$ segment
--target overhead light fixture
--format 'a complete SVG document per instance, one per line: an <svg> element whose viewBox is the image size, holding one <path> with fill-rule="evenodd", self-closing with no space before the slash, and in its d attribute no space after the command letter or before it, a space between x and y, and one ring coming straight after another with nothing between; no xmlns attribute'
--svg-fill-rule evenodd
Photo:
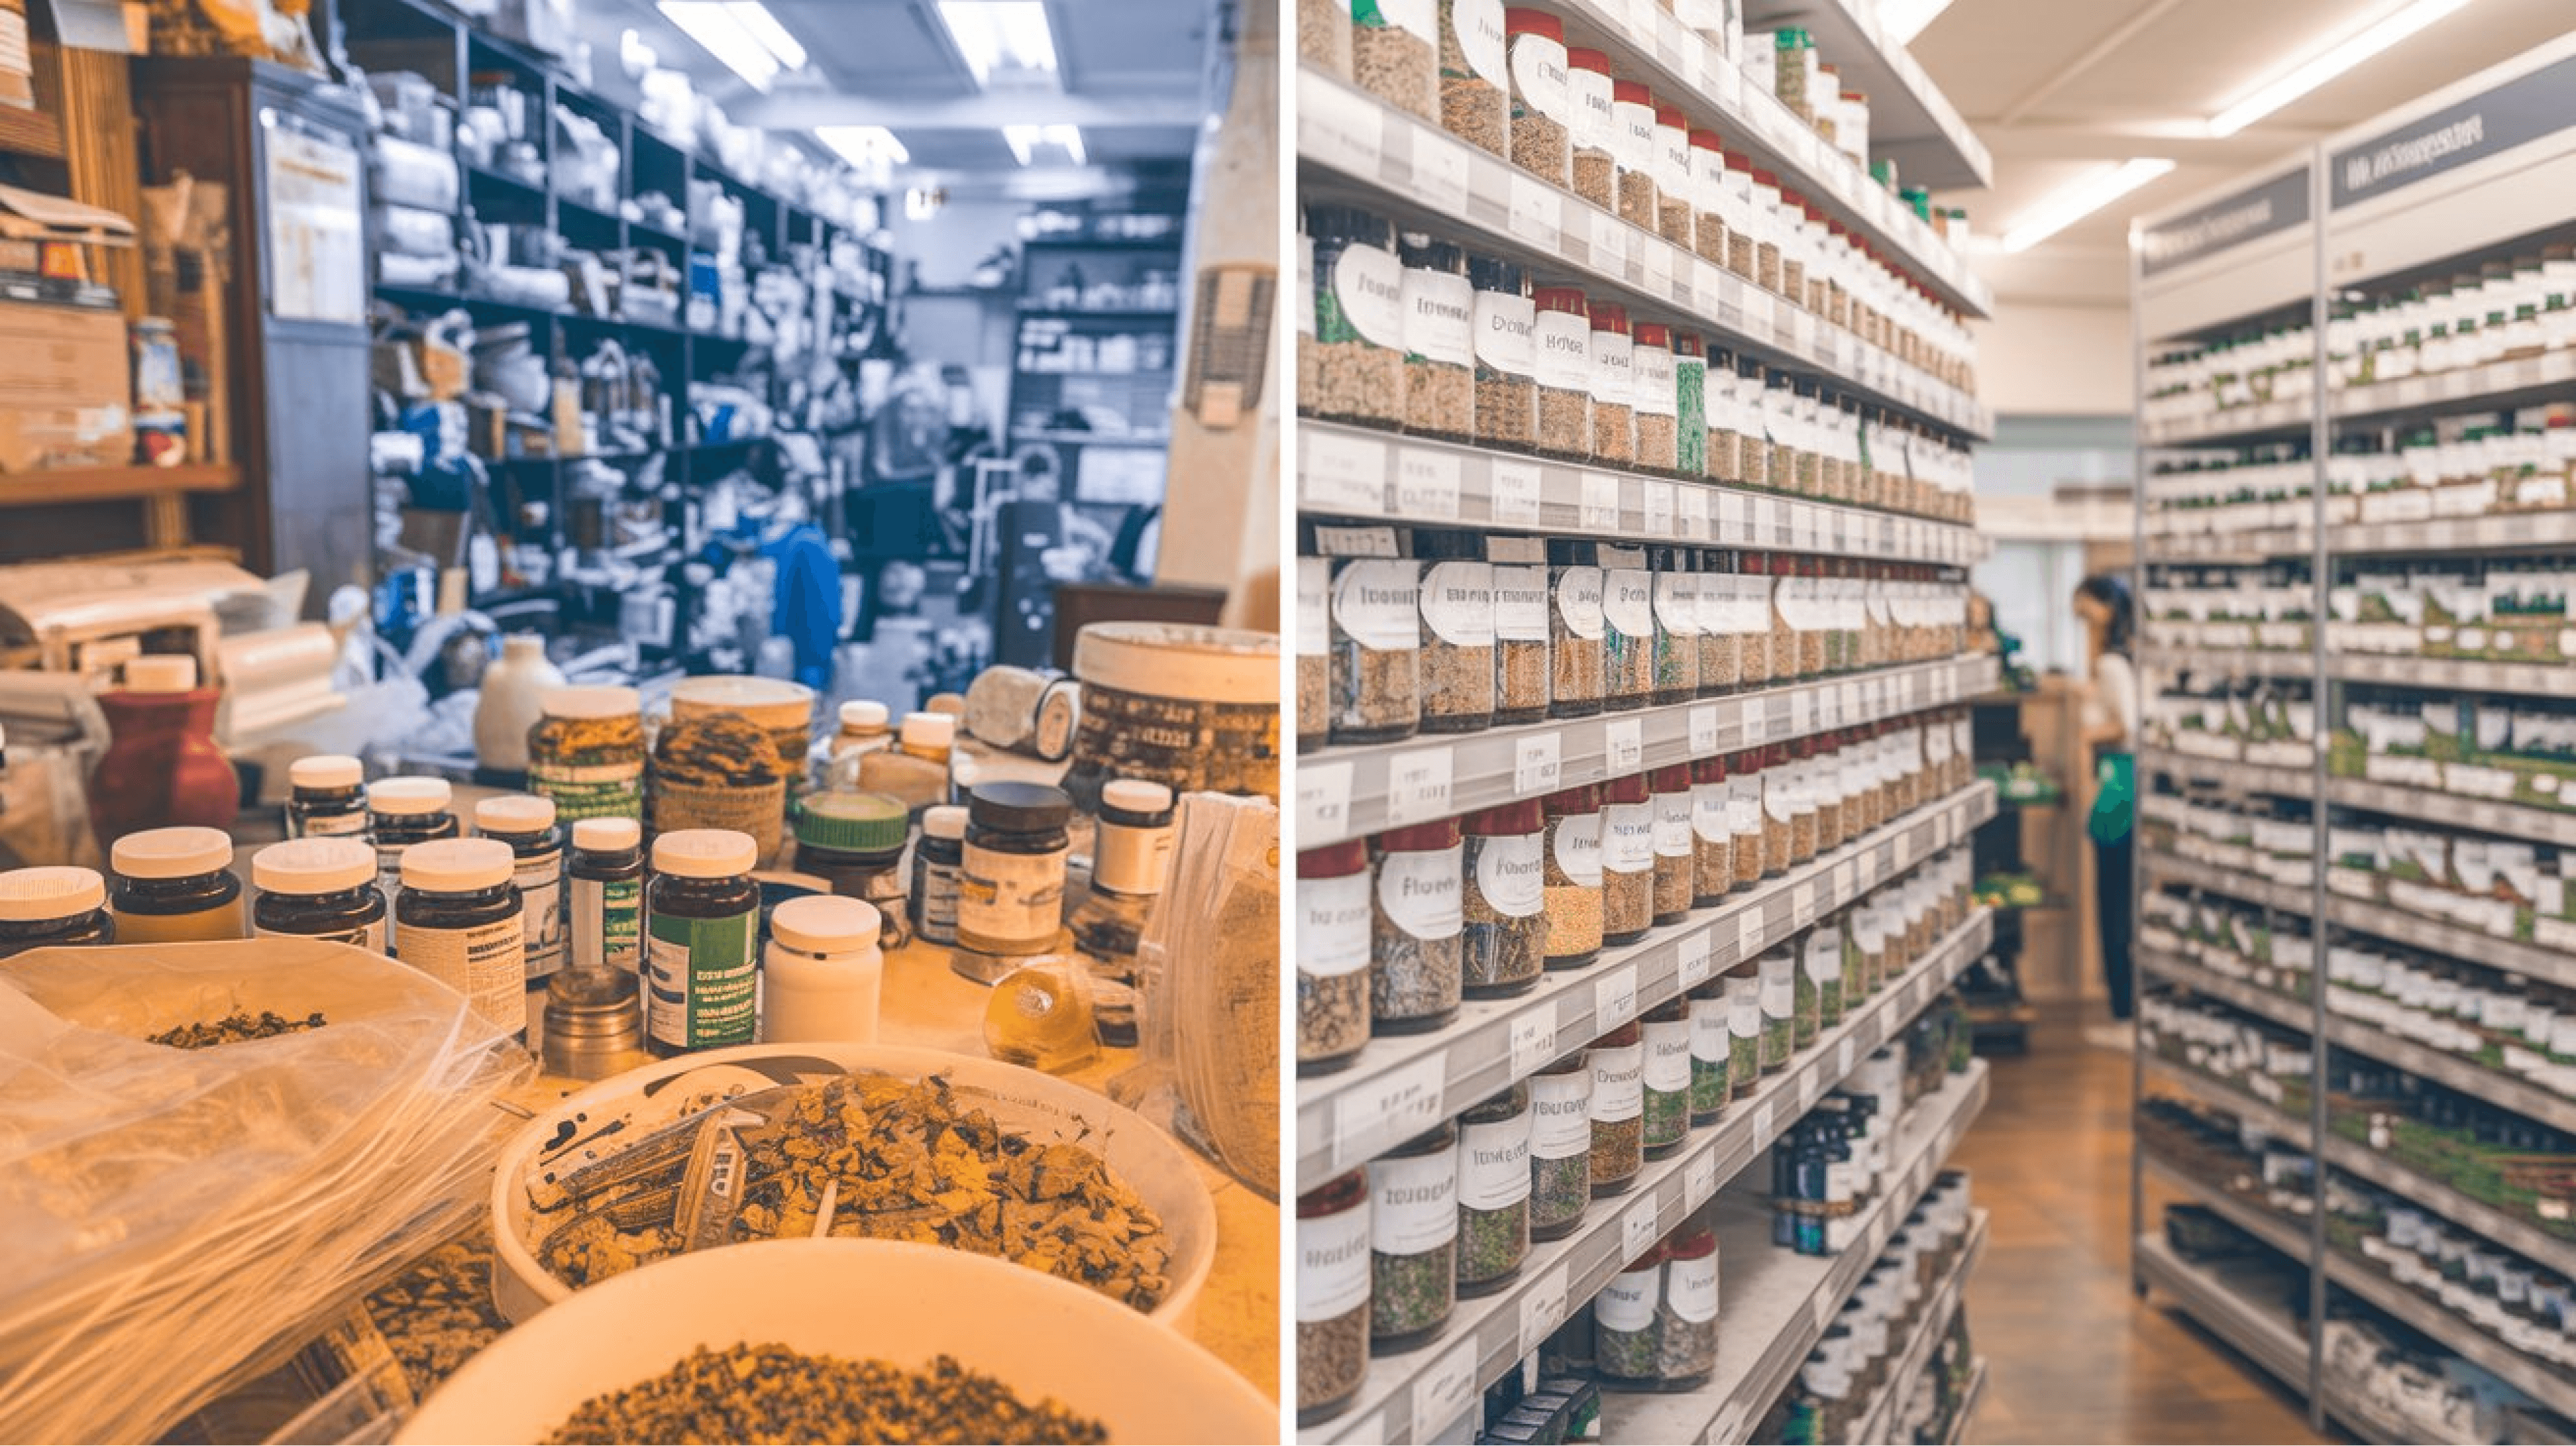
<svg viewBox="0 0 2576 1446"><path fill-rule="evenodd" d="M1003 136L1021 166L1031 165L1037 148L1042 145L1062 147L1076 167L1088 163L1083 136L1078 126L1067 124L1033 125L1006 125L1002 130Z"/></svg>
<svg viewBox="0 0 2576 1446"><path fill-rule="evenodd" d="M910 162L909 150L888 128L872 125L817 126L812 132L818 141L854 166L866 170L881 164L900 166Z"/></svg>
<svg viewBox="0 0 2576 1446"><path fill-rule="evenodd" d="M937 10L978 86L989 86L994 75L1021 72L1053 75L1059 65L1044 0L940 0Z"/></svg>
<svg viewBox="0 0 2576 1446"><path fill-rule="evenodd" d="M2118 163L2105 163L2048 195L2003 232L2000 249L2009 254L2024 251L2127 194L2172 171L2177 163L2168 158L2134 158Z"/></svg>
<svg viewBox="0 0 2576 1446"><path fill-rule="evenodd" d="M2209 119L2206 130L2213 139L2232 136L2252 122L2287 105L2446 16L2464 8L2471 0L2415 0L2407 5L2267 79Z"/></svg>
<svg viewBox="0 0 2576 1446"><path fill-rule="evenodd" d="M1952 0L1885 0L1880 9L1880 28L1885 41L1897 44L1910 44L1928 25L1951 5Z"/></svg>
<svg viewBox="0 0 2576 1446"><path fill-rule="evenodd" d="M781 72L803 69L809 60L807 51L759 0L659 0L658 10L701 47L754 88L766 93Z"/></svg>

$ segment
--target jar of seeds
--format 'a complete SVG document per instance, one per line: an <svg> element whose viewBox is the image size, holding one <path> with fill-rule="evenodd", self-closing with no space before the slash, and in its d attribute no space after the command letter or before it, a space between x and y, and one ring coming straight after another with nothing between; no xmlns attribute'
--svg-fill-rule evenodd
<svg viewBox="0 0 2576 1446"><path fill-rule="evenodd" d="M1296 559L1296 745L1300 753L1322 748L1329 739L1332 670L1330 630L1331 560L1302 552Z"/></svg>
<svg viewBox="0 0 2576 1446"><path fill-rule="evenodd" d="M1703 339L1693 332L1673 332L1676 415L1676 475L1687 481L1699 481L1707 475L1708 420L1706 406L1707 364Z"/></svg>
<svg viewBox="0 0 2576 1446"><path fill-rule="evenodd" d="M1759 1070L1765 1076L1785 1071L1793 1053L1797 1014L1797 960L1789 949L1783 948L1762 955L1757 962L1762 1030L1759 1043Z"/></svg>
<svg viewBox="0 0 2576 1446"><path fill-rule="evenodd" d="M1450 440L1467 440L1474 431L1473 291L1465 275L1463 249L1421 233L1407 232L1399 240L1406 378L1406 433Z"/></svg>
<svg viewBox="0 0 2576 1446"><path fill-rule="evenodd" d="M1459 1174L1456 1124L1445 1123L1395 1148L1366 1166L1371 1196L1371 1351L1377 1355L1397 1354L1428 1342L1445 1326L1455 1306Z"/></svg>
<svg viewBox="0 0 2576 1446"><path fill-rule="evenodd" d="M1718 1121L1733 1093L1731 1074L1734 1047L1727 994L1728 980L1720 975L1693 988L1688 995L1691 1070L1690 1121L1693 1127L1703 1127Z"/></svg>
<svg viewBox="0 0 2576 1446"><path fill-rule="evenodd" d="M1808 247L1802 230L1808 207L1801 192L1783 183L1780 199L1784 224L1781 237L1781 294L1801 309L1808 309L1807 272Z"/></svg>
<svg viewBox="0 0 2576 1446"><path fill-rule="evenodd" d="M1802 945L1802 968L1816 1002L1815 1027L1818 1032L1839 1026L1845 1009L1846 982L1844 976L1843 933L1840 921L1832 921L1812 929ZM1800 1040L1801 1045L1812 1042L1812 1038Z"/></svg>
<svg viewBox="0 0 2576 1446"><path fill-rule="evenodd" d="M1660 475L1674 475L1678 465L1678 401L1670 327L1654 323L1638 323L1634 328L1631 365L1633 415L1637 468Z"/></svg>
<svg viewBox="0 0 2576 1446"><path fill-rule="evenodd" d="M1559 1239L1580 1227L1590 1201L1591 1073L1585 1054L1579 1050L1538 1070L1527 1082L1531 1101L1531 1232L1535 1241Z"/></svg>
<svg viewBox="0 0 2576 1446"><path fill-rule="evenodd" d="M1516 7L1505 11L1510 73L1511 158L1518 167L1561 189L1572 189L1570 136L1576 113L1561 19L1536 8Z"/></svg>
<svg viewBox="0 0 2576 1446"><path fill-rule="evenodd" d="M1657 230L1665 240L1687 251L1694 249L1695 208L1692 201L1692 157L1687 123L1682 108L1658 97L1654 111L1654 148L1652 174L1657 193Z"/></svg>
<svg viewBox="0 0 2576 1446"><path fill-rule="evenodd" d="M1726 224L1727 245L1726 268L1740 278L1749 281L1756 280L1759 267L1758 245L1753 234L1759 222L1753 188L1753 169L1750 157L1741 151L1725 154L1728 177Z"/></svg>
<svg viewBox="0 0 2576 1446"><path fill-rule="evenodd" d="M1744 480L1741 469L1737 361L1731 349L1713 345L1709 349L1707 404L1707 476L1714 481L1740 486Z"/></svg>
<svg viewBox="0 0 2576 1446"><path fill-rule="evenodd" d="M1700 653L1699 623L1701 578L1696 569L1697 548L1662 546L1648 549L1652 577L1655 632L1651 701L1660 706L1689 702L1699 694L1698 666Z"/></svg>
<svg viewBox="0 0 2576 1446"><path fill-rule="evenodd" d="M1597 1198L1623 1193L1633 1187L1643 1167L1643 1036L1638 1023L1629 1022L1598 1038L1585 1053L1592 1077L1590 1116L1591 1193Z"/></svg>
<svg viewBox="0 0 2576 1446"><path fill-rule="evenodd" d="M1419 563L1404 555L1395 529L1386 527L1340 527L1306 524L1302 548L1330 560L1330 658L1328 715L1331 742L1343 744L1392 741L1414 735L1420 723L1420 667L1421 639Z"/></svg>
<svg viewBox="0 0 2576 1446"><path fill-rule="evenodd" d="M1596 550L1603 567L1604 671L1603 707L1614 712L1644 708L1654 693L1656 625L1653 603L1653 580L1646 548L1602 545Z"/></svg>
<svg viewBox="0 0 2576 1446"><path fill-rule="evenodd" d="M1560 539L1547 544L1553 606L1550 613L1550 716L1558 718L1586 717L1602 711L1608 677L1605 601L1606 572L1600 562L1605 545L1589 541Z"/></svg>
<svg viewBox="0 0 2576 1446"><path fill-rule="evenodd" d="M1493 575L1495 610L1495 724L1508 725L1539 721L1548 715L1551 698L1551 631L1552 597L1545 539L1493 533L1486 538L1486 550Z"/></svg>
<svg viewBox="0 0 2576 1446"><path fill-rule="evenodd" d="M1299 57L1303 62L1317 67L1346 82L1354 80L1352 44L1352 14L1347 0L1299 0L1297 10Z"/></svg>
<svg viewBox="0 0 2576 1446"><path fill-rule="evenodd" d="M1691 129L1687 136L1690 166L1687 198L1694 215L1693 246L1698 258L1723 268L1728 262L1728 234L1724 218L1727 177L1726 159L1718 133L1707 129Z"/></svg>
<svg viewBox="0 0 2576 1446"><path fill-rule="evenodd" d="M1548 930L1543 964L1550 970L1579 968L1596 961L1605 941L1602 854L1602 806L1599 786L1585 785L1551 794L1542 801L1547 838L1544 902Z"/></svg>
<svg viewBox="0 0 2576 1446"><path fill-rule="evenodd" d="M1771 371L1764 400L1767 435L1771 438L1767 466L1768 485L1776 492L1797 496L1801 491L1801 462L1805 437L1804 420L1798 380L1782 369Z"/></svg>
<svg viewBox="0 0 2576 1446"><path fill-rule="evenodd" d="M1790 865L1794 867L1812 861L1818 854L1818 808L1814 761L1814 739L1802 738L1789 744L1775 745L1779 773L1784 777L1790 816Z"/></svg>
<svg viewBox="0 0 2576 1446"><path fill-rule="evenodd" d="M1763 1071L1760 1056L1763 1021L1758 959L1747 959L1730 969L1725 977L1730 1049L1729 1081L1731 1098L1741 1100L1756 1092Z"/></svg>
<svg viewBox="0 0 2576 1446"><path fill-rule="evenodd" d="M1780 180L1775 172L1755 167L1752 172L1752 213L1755 239L1752 278L1757 285L1776 294L1785 294L1782 276L1782 251L1780 239L1782 205Z"/></svg>
<svg viewBox="0 0 2576 1446"><path fill-rule="evenodd" d="M1364 1047L1370 1035L1370 966L1374 901L1365 843L1353 840L1301 852L1297 858L1296 904L1299 922L1295 945L1298 994L1298 1073L1303 1076L1326 1073L1346 1066Z"/></svg>
<svg viewBox="0 0 2576 1446"><path fill-rule="evenodd" d="M1401 427L1407 416L1403 282L1392 223L1361 208L1317 203L1306 208L1306 228L1313 247L1316 373L1312 394L1300 393L1307 410L1321 419L1392 429ZM1427 7L1431 0L1411 0Z"/></svg>
<svg viewBox="0 0 2576 1446"><path fill-rule="evenodd" d="M1359 84L1389 104L1428 123L1440 122L1440 88L1437 61L1438 23L1434 0L1352 0L1354 74Z"/></svg>
<svg viewBox="0 0 2576 1446"><path fill-rule="evenodd" d="M1771 643L1774 624L1768 554L1742 550L1734 554L1735 580L1730 630L1737 639L1740 690L1760 690L1777 676L1785 681L1786 673L1774 674Z"/></svg>
<svg viewBox="0 0 2576 1446"><path fill-rule="evenodd" d="M1673 925L1686 919L1696 899L1696 866L1693 829L1694 797L1690 766L1678 764L1652 770L1648 776L1654 812L1654 925Z"/></svg>
<svg viewBox="0 0 2576 1446"><path fill-rule="evenodd" d="M1612 151L1616 165L1616 210L1622 221L1652 233L1657 225L1658 195L1653 173L1655 165L1655 113L1653 97L1645 83L1614 79Z"/></svg>
<svg viewBox="0 0 2576 1446"><path fill-rule="evenodd" d="M1595 461L1623 465L1635 462L1634 392L1634 345L1626 307L1617 303L1590 299L1587 304L1591 328L1589 343L1591 362L1590 394L1592 401L1591 434L1592 456Z"/></svg>
<svg viewBox="0 0 2576 1446"><path fill-rule="evenodd" d="M1688 999L1678 996L1646 1012L1640 1024L1644 1053L1642 1134L1644 1154L1650 1159L1666 1158L1687 1142L1691 1121L1691 1030Z"/></svg>
<svg viewBox="0 0 2576 1446"><path fill-rule="evenodd" d="M1616 121L1613 110L1613 86L1608 55L1601 51L1576 47L1568 51L1568 68L1573 113L1571 165L1572 189L1580 197L1598 207L1611 210L1617 203Z"/></svg>
<svg viewBox="0 0 2576 1446"><path fill-rule="evenodd" d="M1768 490L1772 488L1770 435L1771 429L1768 372L1759 363L1739 354L1735 395L1737 426L1739 437L1737 479L1744 486Z"/></svg>
<svg viewBox="0 0 2576 1446"><path fill-rule="evenodd" d="M1777 860L1771 856L1770 841L1773 824L1769 816L1763 778L1766 749L1751 749L1734 754L1729 761L1729 818L1734 834L1733 849L1737 889L1747 888L1765 878L1777 876L1786 868L1786 841L1784 835Z"/></svg>
<svg viewBox="0 0 2576 1446"><path fill-rule="evenodd" d="M1815 930L1792 939L1780 953L1790 962L1792 987L1791 1044L1793 1049L1802 1049L1814 1043L1821 1026L1821 1005L1820 982L1807 966L1809 942Z"/></svg>
<svg viewBox="0 0 2576 1446"><path fill-rule="evenodd" d="M1449 133L1498 157L1508 152L1510 106L1504 9L1501 0L1440 0L1440 122Z"/></svg>
<svg viewBox="0 0 2576 1446"><path fill-rule="evenodd" d="M1602 863L1603 897L1603 944L1620 947L1643 939L1653 923L1653 811L1650 788L1643 774L1611 780L1604 788Z"/></svg>
<svg viewBox="0 0 2576 1446"><path fill-rule="evenodd" d="M1830 852L1843 841L1842 794L1839 762L1836 755L1841 746L1841 734L1830 730L1810 741L1813 751L1808 773L1811 791L1815 804L1818 853Z"/></svg>
<svg viewBox="0 0 2576 1446"><path fill-rule="evenodd" d="M1412 535L1413 551L1421 563L1421 730L1434 734L1484 730L1493 721L1497 672L1493 568L1485 559L1485 536L1464 530L1418 529Z"/></svg>
<svg viewBox="0 0 2576 1446"><path fill-rule="evenodd" d="M1542 804L1527 800L1465 815L1461 822L1464 852L1462 965L1464 994L1473 998L1499 998L1524 993L1537 982L1545 966L1548 924L1545 912L1546 832Z"/></svg>
<svg viewBox="0 0 2576 1446"><path fill-rule="evenodd" d="M1711 756L1688 764L1690 802L1688 819L1693 855L1693 908L1708 908L1720 901L1736 887L1731 787L1727 774L1727 762L1723 756Z"/></svg>
<svg viewBox="0 0 2576 1446"><path fill-rule="evenodd" d="M1703 1389L1712 1378L1718 1350L1717 1325L1720 1301L1718 1244L1704 1217L1694 1217L1664 1241L1663 1282L1657 1313L1659 1342L1654 1378L1649 1388L1661 1392L1689 1392Z"/></svg>
<svg viewBox="0 0 2576 1446"><path fill-rule="evenodd" d="M1519 264L1497 257L1469 256L1466 270L1473 291L1474 433L1478 442L1522 450L1538 446L1536 314L1525 271Z"/></svg>
<svg viewBox="0 0 2576 1446"><path fill-rule="evenodd" d="M1469 1109L1460 1118L1459 1248L1457 1289L1462 1298L1488 1294L1513 1280L1531 1249L1532 1139L1533 1116L1528 1086L1516 1082L1503 1092Z"/></svg>
<svg viewBox="0 0 2576 1446"><path fill-rule="evenodd" d="M1301 205L1295 211L1297 229L1294 241L1294 288L1291 310L1296 341L1297 383L1294 401L1299 416L1316 415L1322 390L1321 350L1317 330L1318 295L1315 280L1315 248L1306 208Z"/></svg>
<svg viewBox="0 0 2576 1446"><path fill-rule="evenodd" d="M1355 1169L1296 1199L1298 1425L1310 1427L1347 1409L1365 1380L1369 1350L1369 1307L1371 1294L1370 1197L1366 1169Z"/></svg>
<svg viewBox="0 0 2576 1446"><path fill-rule="evenodd" d="M1595 1357L1595 1374L1605 1387L1623 1387L1652 1381L1661 1340L1655 1319L1660 1302L1664 1248L1659 1240L1607 1282L1591 1303Z"/></svg>
<svg viewBox="0 0 2576 1446"><path fill-rule="evenodd" d="M1537 450L1543 455L1570 461L1588 461L1591 457L1592 373L1588 308L1579 287L1540 287L1533 290L1534 318Z"/></svg>
<svg viewBox="0 0 2576 1446"><path fill-rule="evenodd" d="M1720 548L1697 549L1694 563L1698 576L1698 642L1697 693L1703 699L1735 693L1740 687L1740 634L1736 626L1738 579L1734 573L1733 551Z"/></svg>
<svg viewBox="0 0 2576 1446"><path fill-rule="evenodd" d="M1798 612L1795 624L1799 632L1801 674L1811 678L1826 676L1835 669L1829 651L1829 640L1834 629L1826 587L1824 558L1802 557L1795 560L1797 587L1795 594Z"/></svg>
<svg viewBox="0 0 2576 1446"><path fill-rule="evenodd" d="M1456 819L1390 830L1376 838L1377 867L1372 935L1371 993L1373 1030L1379 1033L1415 1033L1445 1025L1456 1017L1462 995L1462 839Z"/></svg>

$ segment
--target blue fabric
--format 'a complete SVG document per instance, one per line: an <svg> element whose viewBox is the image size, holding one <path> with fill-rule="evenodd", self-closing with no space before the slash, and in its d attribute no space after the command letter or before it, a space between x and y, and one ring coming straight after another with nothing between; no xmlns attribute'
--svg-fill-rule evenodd
<svg viewBox="0 0 2576 1446"><path fill-rule="evenodd" d="M764 545L761 552L775 562L776 592L773 605L773 624L777 633L788 638L793 646L796 681L817 689L827 688L831 679L833 649L843 627L842 594L838 564L819 528L802 523Z"/></svg>

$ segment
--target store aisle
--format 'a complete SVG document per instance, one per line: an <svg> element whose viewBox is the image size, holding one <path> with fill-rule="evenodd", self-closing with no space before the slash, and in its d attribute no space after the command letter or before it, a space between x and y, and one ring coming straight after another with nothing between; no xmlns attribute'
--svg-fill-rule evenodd
<svg viewBox="0 0 2576 1446"><path fill-rule="evenodd" d="M2127 1262L2130 1065L2126 1056L2083 1044L2078 1020L2043 1014L2027 1057L1993 1060L1991 1102L1952 1160L1974 1173L1976 1200L1991 1212L1990 1243L1967 1288L1968 1316L1976 1348L1990 1359L1989 1385L1970 1430L1979 1443L2193 1442L2310 1443L2325 1440L2309 1430L2301 1404L2255 1367L2151 1298L2141 1302L2130 1289Z"/></svg>

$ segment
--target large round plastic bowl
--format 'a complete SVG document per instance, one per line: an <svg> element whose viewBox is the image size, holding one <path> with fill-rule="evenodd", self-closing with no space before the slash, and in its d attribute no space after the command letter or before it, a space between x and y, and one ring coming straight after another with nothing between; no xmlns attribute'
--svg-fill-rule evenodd
<svg viewBox="0 0 2576 1446"><path fill-rule="evenodd" d="M699 1347L778 1343L803 1353L885 1361L919 1371L941 1354L1002 1382L1031 1404L1047 1397L1104 1423L1114 1443L1275 1441L1278 1407L1206 1350L1085 1287L984 1257L928 1246L879 1241L824 1239L759 1242L671 1257L600 1283L503 1336L472 1359L421 1406L395 1439L401 1443L534 1442L548 1438L586 1400L657 1376Z"/></svg>
<svg viewBox="0 0 2576 1446"><path fill-rule="evenodd" d="M513 1322L525 1322L576 1293L571 1285L548 1272L535 1253L545 1234L531 1203L530 1183L616 1155L626 1142L748 1091L826 1080L857 1069L908 1078L943 1076L966 1104L987 1110L1001 1125L1040 1144L1071 1143L1098 1154L1158 1215L1170 1244L1169 1292L1151 1316L1176 1330L1184 1329L1213 1262L1217 1231L1213 1205L1193 1163L1166 1133L1100 1094L1015 1066L933 1050L881 1045L802 1044L746 1046L685 1056L599 1081L532 1121L509 1142L495 1170L492 1199L495 1304Z"/></svg>

